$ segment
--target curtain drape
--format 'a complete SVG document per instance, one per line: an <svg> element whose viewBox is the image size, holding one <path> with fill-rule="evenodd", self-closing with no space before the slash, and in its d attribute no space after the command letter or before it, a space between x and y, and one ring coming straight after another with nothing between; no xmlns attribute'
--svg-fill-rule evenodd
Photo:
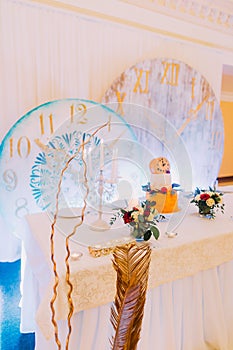
<svg viewBox="0 0 233 350"><path fill-rule="evenodd" d="M0 74L1 78L0 87L0 120L1 124L0 137L1 139L16 120L34 107L51 100L63 98L85 98L100 102L104 93L113 81L127 68L142 60L164 56L180 59L200 70L210 82L218 95L221 81L221 73L220 54L213 50L165 38L152 33L106 21L63 10L56 9L27 1L11 0L0 0Z"/></svg>
<svg viewBox="0 0 233 350"><path fill-rule="evenodd" d="M11 126L22 116L35 107L48 101L65 98L79 98L88 99L100 102L104 93L111 84L124 70L138 62L156 57L170 57L180 59L196 68L209 80L218 96L220 95L221 73L221 54L212 49L163 37L151 32L97 18L85 16L79 13L52 7L24 0L0 0L0 138L2 140ZM15 241L9 238L9 234L1 224L0 229L1 244L8 247L11 251ZM7 260L5 253L4 258L0 257L0 261ZM14 260L14 256L11 255L10 260ZM16 254L15 259L20 256ZM19 251L17 246L15 251Z"/></svg>

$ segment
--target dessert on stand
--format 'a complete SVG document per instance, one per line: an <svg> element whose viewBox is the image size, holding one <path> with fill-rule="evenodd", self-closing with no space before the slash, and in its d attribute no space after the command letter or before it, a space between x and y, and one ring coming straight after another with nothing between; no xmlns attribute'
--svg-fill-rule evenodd
<svg viewBox="0 0 233 350"><path fill-rule="evenodd" d="M151 160L149 164L150 171L151 173L150 178L150 182L146 185L141 187L146 193L146 199L153 203L154 208L156 208L159 213L163 214L167 214L179 211L178 202L178 195L177 190L178 184L172 184L171 176L170 171L170 164L166 157L159 157Z"/></svg>

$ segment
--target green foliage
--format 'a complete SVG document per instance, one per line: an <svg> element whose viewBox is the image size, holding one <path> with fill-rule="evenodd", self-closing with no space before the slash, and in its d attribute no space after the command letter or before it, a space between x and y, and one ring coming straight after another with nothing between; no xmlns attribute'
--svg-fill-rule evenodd
<svg viewBox="0 0 233 350"><path fill-rule="evenodd" d="M200 214L205 216L207 215L211 218L215 218L216 216L215 211L219 210L219 208L223 214L224 212L224 207L225 205L222 200L223 193L219 192L214 189L210 187L208 188L210 189L206 190L197 188L196 189L194 193L194 197L190 202L190 203L194 203L198 208Z"/></svg>
<svg viewBox="0 0 233 350"><path fill-rule="evenodd" d="M117 213L110 219L110 226L114 223L118 217L122 218L125 224L130 225L131 229L132 236L136 238L142 238L146 241L150 239L152 235L157 239L159 238L159 230L156 225L159 220L160 216L154 208L155 202L151 202L146 200L142 202L141 201L141 205L137 207L133 207L132 209L128 210L124 208L119 208Z"/></svg>
<svg viewBox="0 0 233 350"><path fill-rule="evenodd" d="M152 226L151 229L152 233L156 240L158 239L160 234L158 228L156 226Z"/></svg>

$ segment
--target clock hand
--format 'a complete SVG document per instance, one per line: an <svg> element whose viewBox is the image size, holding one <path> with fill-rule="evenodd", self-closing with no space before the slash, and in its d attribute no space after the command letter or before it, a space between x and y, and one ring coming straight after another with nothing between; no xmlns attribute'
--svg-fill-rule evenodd
<svg viewBox="0 0 233 350"><path fill-rule="evenodd" d="M189 123L197 118L197 114L198 112L202 107L204 103L208 100L209 96L208 94L196 107L197 108L193 109L191 108L188 113L189 115L181 126L177 131L178 135L181 135L184 130Z"/></svg>
<svg viewBox="0 0 233 350"><path fill-rule="evenodd" d="M189 118L188 116L185 121L178 130L177 133L179 136L181 135L184 130L191 120L190 116Z"/></svg>
<svg viewBox="0 0 233 350"><path fill-rule="evenodd" d="M37 138L38 139L34 139L34 141L40 149L41 149L46 153L51 153L53 151L60 152L66 155L67 152L63 149L52 148L48 146L43 143Z"/></svg>
<svg viewBox="0 0 233 350"><path fill-rule="evenodd" d="M38 139L34 139L34 141L37 145L38 147L42 149L42 150L46 152L46 151L50 150L48 146L43 143L37 138Z"/></svg>
<svg viewBox="0 0 233 350"><path fill-rule="evenodd" d="M195 119L197 114L197 113L201 108L203 105L208 99L210 95L208 95L197 105L198 106L194 109L191 108L189 112L189 114L193 114Z"/></svg>
<svg viewBox="0 0 233 350"><path fill-rule="evenodd" d="M112 141L109 145L110 148L113 148L114 146L125 133L127 131L125 130L121 133L120 134L120 135Z"/></svg>
<svg viewBox="0 0 233 350"><path fill-rule="evenodd" d="M34 141L40 149L41 148L44 151L50 151L50 152L54 150L57 151L64 153L66 153L65 150L62 149L52 148L48 146L43 143L37 138L35 139L34 140Z"/></svg>

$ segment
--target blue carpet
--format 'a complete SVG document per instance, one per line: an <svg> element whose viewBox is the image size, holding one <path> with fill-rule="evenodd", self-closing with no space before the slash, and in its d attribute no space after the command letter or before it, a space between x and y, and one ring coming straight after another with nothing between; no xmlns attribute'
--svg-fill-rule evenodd
<svg viewBox="0 0 233 350"><path fill-rule="evenodd" d="M35 346L35 337L34 333L21 334L19 329L20 323L20 310L19 306L20 296L20 260L12 263L0 263L0 350L34 350Z"/></svg>

